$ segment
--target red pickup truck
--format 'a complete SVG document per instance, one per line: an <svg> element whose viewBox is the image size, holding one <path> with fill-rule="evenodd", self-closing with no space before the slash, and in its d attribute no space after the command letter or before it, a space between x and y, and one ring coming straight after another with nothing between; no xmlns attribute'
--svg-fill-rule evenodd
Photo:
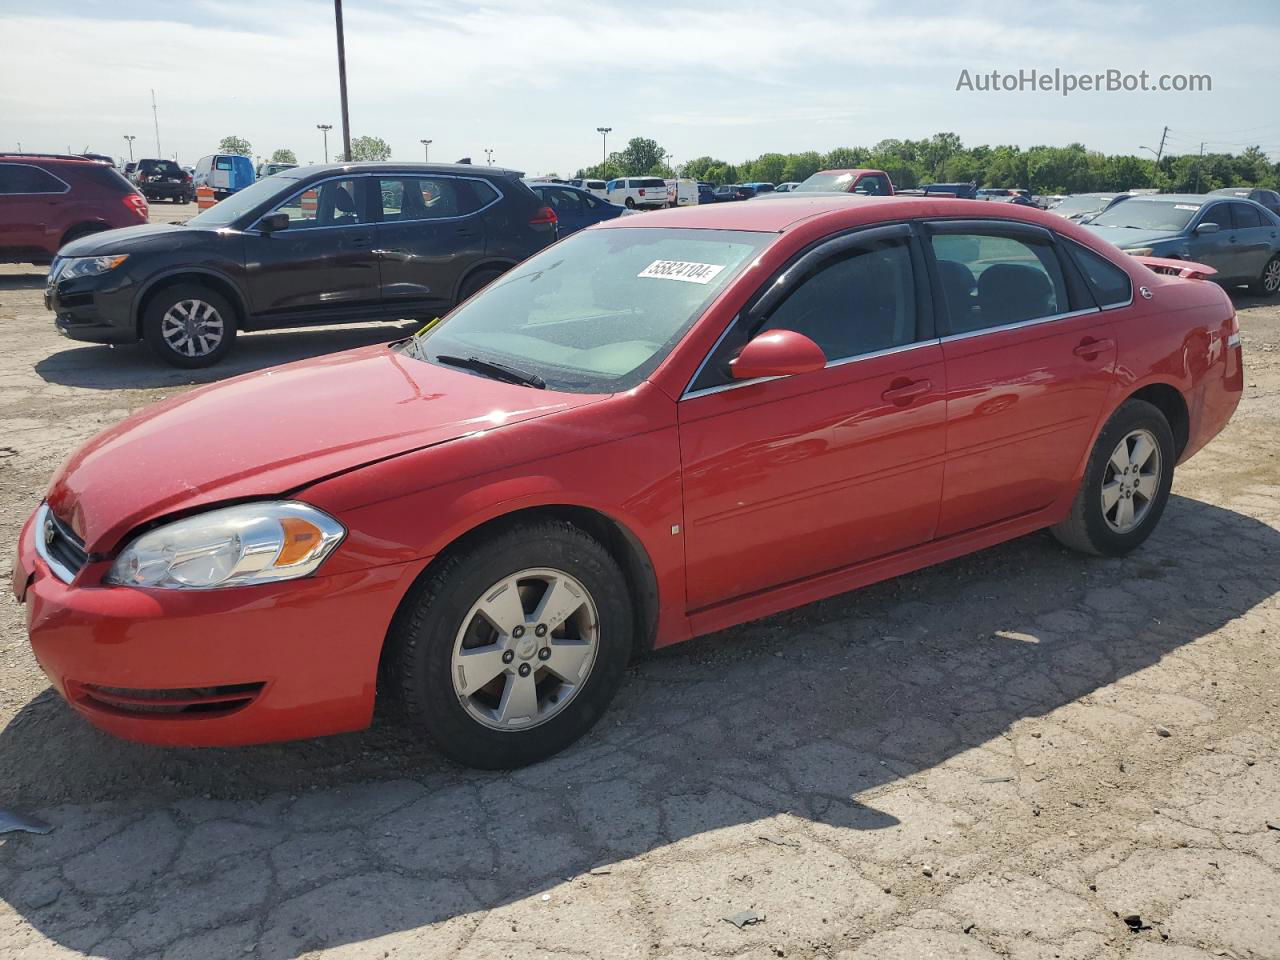
<svg viewBox="0 0 1280 960"><path fill-rule="evenodd" d="M891 179L884 171L872 169L831 169L817 172L793 189L791 193L806 192L843 192L876 196L892 196L895 192Z"/></svg>

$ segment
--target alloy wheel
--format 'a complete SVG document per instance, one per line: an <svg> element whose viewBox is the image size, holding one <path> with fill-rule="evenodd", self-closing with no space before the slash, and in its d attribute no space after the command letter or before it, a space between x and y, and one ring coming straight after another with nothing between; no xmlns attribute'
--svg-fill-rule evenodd
<svg viewBox="0 0 1280 960"><path fill-rule="evenodd" d="M161 321L160 333L166 344L177 354L191 358L206 356L215 351L224 339L225 331L224 320L212 304L198 299L186 299L174 303L166 312Z"/></svg>
<svg viewBox="0 0 1280 960"><path fill-rule="evenodd" d="M1106 466L1101 487L1101 500L1103 515L1110 529L1117 533L1124 534L1133 531L1145 520L1158 494L1161 480L1161 458L1157 439L1146 429L1137 429L1127 434L1119 443L1111 455Z"/></svg>
<svg viewBox="0 0 1280 960"><path fill-rule="evenodd" d="M454 691L468 715L484 726L501 731L525 730L547 721L565 709L586 683L596 659L599 642L599 620L595 603L586 588L570 574L551 568L529 568L507 577L487 589L466 614L455 639L450 670Z"/></svg>
<svg viewBox="0 0 1280 960"><path fill-rule="evenodd" d="M1264 271L1263 278L1263 288L1266 293L1272 294L1280 290L1280 257L1272 259L1267 265Z"/></svg>

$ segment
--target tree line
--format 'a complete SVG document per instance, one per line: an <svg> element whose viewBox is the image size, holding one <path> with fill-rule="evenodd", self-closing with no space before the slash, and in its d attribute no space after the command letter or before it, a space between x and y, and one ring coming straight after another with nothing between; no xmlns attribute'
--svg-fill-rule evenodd
<svg viewBox="0 0 1280 960"><path fill-rule="evenodd" d="M930 183L976 183L980 186L1028 189L1036 195L1154 188L1163 192L1206 192L1220 187L1243 185L1280 189L1280 163L1272 163L1260 147L1252 146L1240 153L1184 154L1149 158L1089 150L1078 142L1063 147L996 145L965 146L958 134L946 132L921 140L884 139L871 147L840 147L829 152L769 153L735 164L710 156L700 156L671 168L668 153L654 140L636 136L602 163L579 169L576 177L610 180L625 176L682 176L719 184L800 181L822 169L868 167L886 171L898 188L914 188Z"/></svg>

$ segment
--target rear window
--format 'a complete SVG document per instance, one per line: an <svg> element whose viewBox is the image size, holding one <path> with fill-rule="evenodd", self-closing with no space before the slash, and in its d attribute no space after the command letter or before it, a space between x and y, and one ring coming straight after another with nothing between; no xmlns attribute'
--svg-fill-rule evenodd
<svg viewBox="0 0 1280 960"><path fill-rule="evenodd" d="M139 160L138 170L142 172L153 173L159 173L167 175L174 174L181 174L182 171L178 164L171 160L149 159Z"/></svg>
<svg viewBox="0 0 1280 960"><path fill-rule="evenodd" d="M660 178L637 178L629 181L631 187L641 187L648 188L653 187L666 189L666 181Z"/></svg>
<svg viewBox="0 0 1280 960"><path fill-rule="evenodd" d="M220 157L215 162L215 168L219 170L230 171L233 167L233 162L231 157Z"/></svg>
<svg viewBox="0 0 1280 960"><path fill-rule="evenodd" d="M585 181L584 185L586 188L599 190L605 188L605 182L598 180Z"/></svg>

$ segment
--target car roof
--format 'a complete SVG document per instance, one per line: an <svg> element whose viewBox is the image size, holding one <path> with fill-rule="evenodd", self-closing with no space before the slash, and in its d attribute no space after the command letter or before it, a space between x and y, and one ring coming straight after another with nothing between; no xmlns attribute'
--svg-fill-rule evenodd
<svg viewBox="0 0 1280 960"><path fill-rule="evenodd" d="M503 167L473 164L448 164L390 161L334 163L294 167L286 172L299 179L321 174L345 172L355 174L369 173L442 174L464 175L510 179L523 177L525 172Z"/></svg>
<svg viewBox="0 0 1280 960"><path fill-rule="evenodd" d="M1159 202L1178 203L1193 203L1200 205L1214 198L1207 194L1152 194L1150 195L1137 195L1131 199L1138 200L1147 200Z"/></svg>
<svg viewBox="0 0 1280 960"><path fill-rule="evenodd" d="M823 174L883 174L885 171L875 168L831 168L817 171L814 175Z"/></svg>
<svg viewBox="0 0 1280 960"><path fill-rule="evenodd" d="M94 160L82 156L53 154L25 153L12 153L0 152L0 161L17 163L21 162L30 163L38 162L43 163L53 162L83 165L88 164L102 164L106 161Z"/></svg>
<svg viewBox="0 0 1280 960"><path fill-rule="evenodd" d="M994 205L986 201L928 197L866 196L850 194L790 194L768 201L691 206L650 212L638 217L621 218L603 223L591 229L613 229L633 227L722 229L781 233L801 223L818 218L839 219L849 226L903 219L937 217L961 217L1020 220L1064 232L1061 218L1032 207L1008 205Z"/></svg>

